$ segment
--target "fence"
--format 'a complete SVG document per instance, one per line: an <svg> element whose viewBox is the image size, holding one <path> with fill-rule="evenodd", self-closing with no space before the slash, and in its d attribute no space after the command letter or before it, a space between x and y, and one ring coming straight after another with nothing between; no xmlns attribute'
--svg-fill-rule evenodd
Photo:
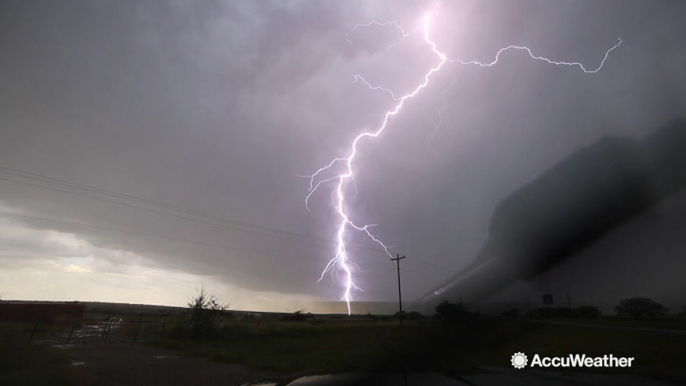
<svg viewBox="0 0 686 386"><path fill-rule="evenodd" d="M16 327L12 334L21 334L20 339L30 343L55 344L106 342L136 342L162 338L170 333L174 327L184 322L184 316L177 313L157 313L153 314L135 313L117 313L85 312L78 318L71 318L67 320L63 318L56 318L54 312L40 312L32 314L32 320L10 321L9 323Z"/></svg>

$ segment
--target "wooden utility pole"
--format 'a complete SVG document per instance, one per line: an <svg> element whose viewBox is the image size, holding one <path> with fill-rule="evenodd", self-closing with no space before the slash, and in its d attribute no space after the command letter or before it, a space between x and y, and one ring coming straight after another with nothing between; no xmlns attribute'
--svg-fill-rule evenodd
<svg viewBox="0 0 686 386"><path fill-rule="evenodd" d="M404 259L407 257L405 256L400 256L398 253L396 258L391 258L391 261L395 261L397 264L398 285L399 301L399 309L400 325L402 328L403 324L403 322L404 316L403 318L402 301L401 291L400 270L400 260Z"/></svg>

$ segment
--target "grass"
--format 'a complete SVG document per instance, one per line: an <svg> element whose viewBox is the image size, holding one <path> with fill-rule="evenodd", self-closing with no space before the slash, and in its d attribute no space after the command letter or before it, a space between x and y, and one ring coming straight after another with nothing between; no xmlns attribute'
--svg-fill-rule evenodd
<svg viewBox="0 0 686 386"><path fill-rule="evenodd" d="M601 371L643 375L680 381L686 381L686 335L655 333L616 329L605 329L482 318L468 325L460 324L447 325L439 321L428 319L406 322L405 328L399 328L397 321L280 321L275 319L245 320L228 319L222 322L212 339L190 340L188 332L179 328L181 319L170 315L163 334L161 323L163 316L144 316L138 333L138 341L221 362L240 364L252 369L273 372L285 378L308 374L384 370L427 371L432 370L447 374L477 371L481 366L509 367L512 353L521 351L530 355L563 356L574 354L627 356L636 358L633 368ZM53 384L76 385L87 384L89 376L72 366L63 352L42 345L26 344L34 324L21 325L0 325L0 385L20 384L24 385ZM580 323L653 328L679 328L685 322L680 318L648 321L621 320L611 317L592 320L573 319L568 321ZM131 316L122 322L129 323L111 334L112 341L131 341L139 317ZM63 336L59 326L39 326L36 337Z"/></svg>
<svg viewBox="0 0 686 386"><path fill-rule="evenodd" d="M297 375L317 373L335 373L359 370L395 370L418 371L432 370L447 374L469 372L485 366L509 367L511 355L517 351L545 356L564 356L577 353L592 356L612 355L635 357L634 366L629 369L618 369L619 372L686 381L686 369L682 365L686 360L686 336L619 330L596 329L584 327L517 322L501 320L482 320L471 325L448 325L432 320L410 322L402 329L394 322L359 322L355 323L333 322L322 323L273 321L257 324L233 321L224 325L214 339L199 341L183 338L168 338L155 341L156 345L178 350L188 355L204 357L216 361L242 364L252 369L273 371L288 375Z"/></svg>
<svg viewBox="0 0 686 386"><path fill-rule="evenodd" d="M335 372L369 369L388 356L384 346L377 344L383 340L389 323L370 324L337 322L322 324L295 322L269 321L262 323L257 327L256 323L229 322L222 327L217 337L211 340L197 341L183 338L179 339L169 338L156 341L157 345L183 351L189 355L205 357L214 360L233 363L239 363L253 369L266 370L287 374Z"/></svg>
<svg viewBox="0 0 686 386"><path fill-rule="evenodd" d="M510 356L517 351L544 356L566 356L570 354L585 354L592 357L610 354L621 357L636 357L632 368L585 370L589 371L627 373L674 380L686 381L686 369L683 365L686 361L686 335L678 335L606 329L597 329L578 326L568 326L544 324L515 323L511 322L495 327L495 331L488 332L489 338L475 338L475 343L482 341L473 347L473 351L468 355L455 351L451 351L463 366L508 366Z"/></svg>
<svg viewBox="0 0 686 386"><path fill-rule="evenodd" d="M682 330L686 331L686 317L680 316L671 316L654 319L630 319L614 317L602 317L595 319L551 319L556 322L567 322L585 324L602 325L622 327L641 328L667 329L670 330Z"/></svg>
<svg viewBox="0 0 686 386"><path fill-rule="evenodd" d="M73 366L66 354L58 349L42 345L27 344L25 339L27 332L24 326L8 324L0 324L0 385L57 385L89 385L91 379L89 375L78 368Z"/></svg>

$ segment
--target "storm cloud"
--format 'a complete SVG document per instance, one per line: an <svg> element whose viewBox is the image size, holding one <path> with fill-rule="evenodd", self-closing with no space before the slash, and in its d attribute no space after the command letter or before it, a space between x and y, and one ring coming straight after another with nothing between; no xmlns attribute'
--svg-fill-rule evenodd
<svg viewBox="0 0 686 386"><path fill-rule="evenodd" d="M388 95L355 82L355 74L400 94L413 89L436 60L417 29L424 11L435 11L433 35L440 48L455 59L491 61L499 48L512 44L529 46L538 55L595 67L620 35L625 44L613 52L597 75L535 61L520 52L507 52L493 68L448 64L422 93L403 109L380 139L363 143L355 170L357 191L351 203L356 221L378 224L373 231L397 253L409 256L403 263L404 292L410 299L420 297L469 266L488 237L489 221L500 201L576 151L610 135L641 140L666 123L686 115L686 6L678 1L445 2L441 3L304 1L90 2L4 1L0 6L0 205L2 209L0 271L7 298L79 298L77 288L101 288L98 296L113 300L171 303L173 297L156 293L191 294L195 286L212 283L235 308L285 308L341 297L337 278L317 279L334 252L335 219L328 190L315 194L306 210L307 175L346 152L351 139L363 130L377 126L394 101ZM392 300L396 294L394 265L370 240L354 235L352 257L359 264L357 300ZM397 21L409 35L393 27L354 27L372 21ZM37 290L37 282L54 283L50 290Z"/></svg>

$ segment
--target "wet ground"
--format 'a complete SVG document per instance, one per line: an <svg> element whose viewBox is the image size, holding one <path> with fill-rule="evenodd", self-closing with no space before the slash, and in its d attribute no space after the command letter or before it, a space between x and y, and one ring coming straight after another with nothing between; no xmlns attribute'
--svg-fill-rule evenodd
<svg viewBox="0 0 686 386"><path fill-rule="evenodd" d="M120 318L111 318L111 320L97 320L85 321L75 325L71 328L48 329L47 331L38 331L31 336L31 342L42 344L88 343L103 342L103 341L118 342L133 341L135 333L136 324L124 321Z"/></svg>

